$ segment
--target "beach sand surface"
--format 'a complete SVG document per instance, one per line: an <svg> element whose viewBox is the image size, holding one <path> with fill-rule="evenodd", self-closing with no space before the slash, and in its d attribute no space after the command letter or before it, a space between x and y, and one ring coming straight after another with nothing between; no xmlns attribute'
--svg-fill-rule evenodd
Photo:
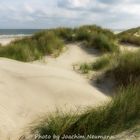
<svg viewBox="0 0 140 140"><path fill-rule="evenodd" d="M38 117L46 113L54 111L58 109L66 111L70 111L81 110L89 106L97 106L111 99L94 86L90 84L89 80L82 75L78 73L73 70L73 64L88 61L86 62L96 59L99 55L94 51L86 50L78 44L71 44L66 46L67 48L63 54L56 58L46 57L44 62L36 61L37 62L27 63L20 62L4 58L0 58L0 120L0 139L5 140L16 140L24 128L31 122Z"/></svg>
<svg viewBox="0 0 140 140"><path fill-rule="evenodd" d="M16 39L18 39L18 37L13 37L9 38L0 38L0 44L4 46L8 44Z"/></svg>

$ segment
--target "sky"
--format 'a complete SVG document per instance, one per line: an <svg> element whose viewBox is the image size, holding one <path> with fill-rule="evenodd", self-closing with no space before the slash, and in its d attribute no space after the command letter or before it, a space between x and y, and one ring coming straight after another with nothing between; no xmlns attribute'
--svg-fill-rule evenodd
<svg viewBox="0 0 140 140"><path fill-rule="evenodd" d="M31 28L34 29L59 27L62 26L73 27L86 24L96 24L103 27L114 29L126 29L128 28L140 26L140 0L0 0L0 29L12 29L23 28L27 29Z"/></svg>

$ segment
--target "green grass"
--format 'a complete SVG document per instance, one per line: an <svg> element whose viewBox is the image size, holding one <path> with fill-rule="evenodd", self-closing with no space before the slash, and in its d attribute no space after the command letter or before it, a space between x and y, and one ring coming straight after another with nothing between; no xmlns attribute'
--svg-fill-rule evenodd
<svg viewBox="0 0 140 140"><path fill-rule="evenodd" d="M92 65L92 69L95 70L100 70L106 68L108 65L109 67L110 62L111 64L111 59L110 61L111 57L109 56L104 56L100 58L95 61Z"/></svg>
<svg viewBox="0 0 140 140"><path fill-rule="evenodd" d="M128 85L130 86L120 88L118 92L116 97L114 97L112 101L105 105L97 108L89 109L84 113L80 115L76 115L54 114L53 116L49 116L47 119L43 119L41 123L40 123L34 127L33 126L32 133L34 134L38 133L41 135L52 135L54 134L62 136L65 134L70 135L79 134L84 136L89 135L113 135L117 134L134 126L140 123L140 101L139 103L140 95L140 89L139 85Z"/></svg>
<svg viewBox="0 0 140 140"><path fill-rule="evenodd" d="M131 35L127 34L129 35L124 35L120 38L120 42L126 44L130 44L138 46L140 46L140 37L135 36Z"/></svg>
<svg viewBox="0 0 140 140"><path fill-rule="evenodd" d="M87 47L92 47L100 51L101 52L115 52L119 50L119 47L115 44L113 40L112 40L108 37L103 34L97 34L93 35L91 39L89 39L91 40L87 42Z"/></svg>
<svg viewBox="0 0 140 140"><path fill-rule="evenodd" d="M137 34L140 35L140 27L136 28L133 28L120 33L120 34L117 35L119 39L120 43L128 44L137 45L135 46L140 46L140 36L135 35Z"/></svg>
<svg viewBox="0 0 140 140"><path fill-rule="evenodd" d="M52 30L56 35L62 39L67 42L73 42L74 41L75 33L74 29L70 28L69 28L59 27L61 28L52 29Z"/></svg>
<svg viewBox="0 0 140 140"><path fill-rule="evenodd" d="M13 59L26 62L33 61L41 58L46 55L55 55L55 56L59 55L62 50L64 46L63 40L56 36L53 32L49 31L50 32L44 32L38 33L32 36L33 37L28 37L18 40L13 41L12 43L4 47L1 47L0 50L0 57L4 57Z"/></svg>
<svg viewBox="0 0 140 140"><path fill-rule="evenodd" d="M82 73L86 73L85 74L92 70L92 64L90 63L83 63L81 64L80 65L79 69Z"/></svg>
<svg viewBox="0 0 140 140"><path fill-rule="evenodd" d="M14 45L16 44L12 45L11 45L7 47L0 48L0 57L4 57L17 60L26 62L36 60L42 58L42 54L35 48L33 48L26 44L23 45L23 44Z"/></svg>
<svg viewBox="0 0 140 140"><path fill-rule="evenodd" d="M118 56L115 61L115 65L109 70L105 73L108 73L106 74L112 76L116 82L117 82L119 86L120 85L126 86L130 84L134 84L140 81L140 51L136 51L138 52L132 52L134 53L129 52L123 53Z"/></svg>
<svg viewBox="0 0 140 140"><path fill-rule="evenodd" d="M60 112L58 111L50 115L46 118L41 119L39 123L35 124L35 125L34 127L34 123L31 129L32 133L36 133L37 131L40 135L44 135L48 134L51 135L56 134L60 134L66 130L69 126L77 120L77 115L75 114Z"/></svg>
<svg viewBox="0 0 140 140"><path fill-rule="evenodd" d="M103 34L109 38L113 40L114 38L115 40L115 35L110 30L101 28L101 27L94 25L84 25L86 26L82 26L80 27L75 29L76 36L76 40L84 40L89 41L94 35L99 34Z"/></svg>
<svg viewBox="0 0 140 140"><path fill-rule="evenodd" d="M94 71L103 70L103 69L108 67L111 63L112 56L110 55L106 55L108 56L103 56L99 58L94 62L88 63L84 63L80 65L79 70L83 73L88 73L90 71Z"/></svg>
<svg viewBox="0 0 140 140"><path fill-rule="evenodd" d="M57 56L62 52L64 45L64 41L65 43L69 42L73 42L73 43L78 41L82 42L85 41L93 47L97 49L102 52L111 52L116 50L117 46L113 43L115 39L115 35L110 31L94 25L86 25L88 26L83 26L76 28L62 28L50 29L39 32L30 37L26 37L22 39L14 41L10 44L4 47L5 48L0 47L0 57L4 57L13 59L26 62L33 61L41 58L46 55L52 55Z"/></svg>

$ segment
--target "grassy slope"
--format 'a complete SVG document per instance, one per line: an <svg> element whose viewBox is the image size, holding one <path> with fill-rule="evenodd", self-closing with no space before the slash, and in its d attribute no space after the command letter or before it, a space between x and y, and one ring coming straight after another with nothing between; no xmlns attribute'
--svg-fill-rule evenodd
<svg viewBox="0 0 140 140"><path fill-rule="evenodd" d="M30 61L36 60L41 58L45 55L50 54L57 55L62 51L64 44L62 40L53 33L54 32L48 31L50 32L44 32L38 33L36 34L31 37L27 37L19 40L14 41L8 45L0 48L0 57L5 57L18 60L27 62Z"/></svg>
<svg viewBox="0 0 140 140"><path fill-rule="evenodd" d="M93 47L97 49L102 52L112 52L117 50L119 48L115 45L114 41L115 39L115 35L110 31L94 25L92 26L82 26L78 28L73 29L71 28L59 28L47 30L37 33L35 35L18 40L14 41L10 44L4 47L0 47L0 57L5 57L18 60L21 61L26 61L24 62L33 61L39 59L46 55L54 55L56 56L60 54L63 49L64 45L64 42L73 42L77 41L86 42L85 45L89 47Z"/></svg>
<svg viewBox="0 0 140 140"><path fill-rule="evenodd" d="M140 46L140 27L136 28L130 29L120 33L121 34L118 34L119 41L122 43L126 43L127 44L128 43L134 45Z"/></svg>

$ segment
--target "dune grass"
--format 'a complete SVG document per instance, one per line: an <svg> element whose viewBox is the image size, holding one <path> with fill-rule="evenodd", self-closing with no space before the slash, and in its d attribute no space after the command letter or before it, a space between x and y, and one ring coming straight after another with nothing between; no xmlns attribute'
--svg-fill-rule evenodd
<svg viewBox="0 0 140 140"><path fill-rule="evenodd" d="M108 37L103 34L94 34L96 35L92 36L92 38L88 41L86 46L88 47L92 47L100 51L101 52L115 52L119 50L119 47L115 44L113 40L112 40Z"/></svg>
<svg viewBox="0 0 140 140"><path fill-rule="evenodd" d="M81 64L79 70L83 73L88 73L89 71L93 71L104 70L104 72L105 76L109 77L114 80L117 84L119 86L121 85L126 86L130 84L135 84L139 82L140 80L140 51L134 52L127 52L126 50L126 52L111 54L106 55L99 58L94 62L92 63L85 63Z"/></svg>
<svg viewBox="0 0 140 140"><path fill-rule="evenodd" d="M33 126L32 133L34 134L38 133L41 136L46 135L50 135L52 136L53 134L60 135L62 139L63 135L76 135L74 134L86 136L89 135L114 135L119 133L134 126L135 125L140 123L140 101L139 103L140 95L140 89L139 85L128 85L127 87L123 87L118 90L117 96L112 99L112 101L105 105L97 108L92 109L88 109L86 112L79 115L56 114L47 118L40 123L34 127Z"/></svg>
<svg viewBox="0 0 140 140"><path fill-rule="evenodd" d="M83 73L88 73L90 71L94 71L103 70L103 69L108 67L112 62L112 58L113 60L112 55L106 55L104 56L103 56L97 59L95 62L87 63L80 64L79 70Z"/></svg>
<svg viewBox="0 0 140 140"><path fill-rule="evenodd" d="M140 35L138 38L138 36L130 35L132 34L128 34L121 36L120 41L120 42L126 44L130 44L138 46L140 46Z"/></svg>
<svg viewBox="0 0 140 140"><path fill-rule="evenodd" d="M120 85L126 86L130 84L134 84L140 81L140 51L136 51L138 52L127 52L119 55L115 61L115 65L109 70L106 73L114 78L116 82Z"/></svg>
<svg viewBox="0 0 140 140"><path fill-rule="evenodd" d="M121 43L128 44L137 45L135 46L140 46L140 27L136 28L133 28L120 33L117 35L120 42Z"/></svg>
<svg viewBox="0 0 140 140"><path fill-rule="evenodd" d="M3 48L5 47L0 48L0 57L4 57L17 60L26 62L36 60L42 58L42 55L37 49L26 44L16 44L12 45L12 43L10 46Z"/></svg>
<svg viewBox="0 0 140 140"><path fill-rule="evenodd" d="M46 55L55 55L55 56L59 55L62 50L64 46L63 40L58 37L52 32L41 32L36 34L31 37L27 37L22 39L13 41L13 42L6 46L0 48L0 57L4 57L13 59L26 62L33 61L41 58Z"/></svg>
<svg viewBox="0 0 140 140"><path fill-rule="evenodd" d="M65 41L66 43L69 42L73 42L75 39L75 33L74 29L70 28L69 28L59 27L61 28L51 29L51 31L52 31L59 37Z"/></svg>
<svg viewBox="0 0 140 140"><path fill-rule="evenodd" d="M85 42L83 44L87 47L91 47L96 49L100 51L98 52L113 52L118 51L119 47L115 44L115 39L116 39L114 34L109 30L100 28L101 27L95 26L82 26L76 29L75 30L75 39L73 40L77 41L81 41Z"/></svg>
<svg viewBox="0 0 140 140"><path fill-rule="evenodd" d="M94 48L97 49L102 52L110 52L115 51L118 47L114 44L115 36L112 32L106 29L101 29L103 28L93 25L90 26L86 25L88 26L83 26L76 28L62 28L50 29L39 32L30 37L25 37L25 38L14 41L8 45L3 47L5 48L0 47L0 57L5 57L21 61L26 61L24 62L33 61L39 59L46 55L51 55L58 56L61 52L62 51L64 46L64 41L65 43L70 42L74 42L72 43L79 41L81 42L86 41L88 45L86 45Z"/></svg>
<svg viewBox="0 0 140 140"><path fill-rule="evenodd" d="M111 63L110 59L112 58L109 56L104 56L100 58L95 61L92 65L92 69L97 71L98 70L104 69L106 67Z"/></svg>

